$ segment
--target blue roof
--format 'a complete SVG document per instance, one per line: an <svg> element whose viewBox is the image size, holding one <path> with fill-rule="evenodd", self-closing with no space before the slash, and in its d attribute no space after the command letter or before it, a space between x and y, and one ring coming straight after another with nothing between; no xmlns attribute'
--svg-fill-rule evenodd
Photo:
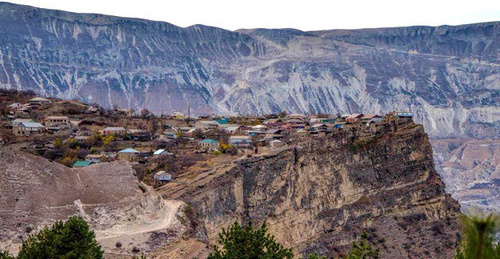
<svg viewBox="0 0 500 259"><path fill-rule="evenodd" d="M159 149L152 154L157 155L158 155L164 152L166 150L164 149Z"/></svg>
<svg viewBox="0 0 500 259"><path fill-rule="evenodd" d="M159 149L157 150L152 154L157 155L162 155L160 154L169 155L173 155L173 154L169 152L164 149Z"/></svg>
<svg viewBox="0 0 500 259"><path fill-rule="evenodd" d="M90 161L76 161L73 165L73 167L85 167L90 165L94 162Z"/></svg>
<svg viewBox="0 0 500 259"><path fill-rule="evenodd" d="M397 116L402 117L411 117L414 115L410 112L397 112Z"/></svg>
<svg viewBox="0 0 500 259"><path fill-rule="evenodd" d="M215 140L211 139L205 139L200 142L202 143L215 144L219 143Z"/></svg>
<svg viewBox="0 0 500 259"><path fill-rule="evenodd" d="M128 148L124 149L118 152L121 153L138 153L140 152L136 150L131 148Z"/></svg>
<svg viewBox="0 0 500 259"><path fill-rule="evenodd" d="M35 122L22 122L19 124L21 124L26 127L31 128L36 128L43 127L43 125L39 123Z"/></svg>
<svg viewBox="0 0 500 259"><path fill-rule="evenodd" d="M223 118L219 119L215 119L213 120L220 124L228 124L228 119L226 118Z"/></svg>
<svg viewBox="0 0 500 259"><path fill-rule="evenodd" d="M159 171L161 172L156 173L154 176L155 179L161 181L168 181L172 180L172 176L169 174L163 171Z"/></svg>

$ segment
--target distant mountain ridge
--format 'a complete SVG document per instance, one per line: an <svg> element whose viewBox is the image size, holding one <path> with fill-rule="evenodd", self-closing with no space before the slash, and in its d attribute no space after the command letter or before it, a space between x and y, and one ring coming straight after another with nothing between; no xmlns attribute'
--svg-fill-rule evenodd
<svg viewBox="0 0 500 259"><path fill-rule="evenodd" d="M0 3L0 87L35 91L42 95L69 99L74 98L108 107L117 106L139 110L146 108L158 114L179 111L186 112L189 103L193 114L260 114L284 111L291 113L383 113L395 110L412 110L416 122L421 123L432 139L461 138L467 143L468 139L491 139L498 142L500 134L500 92L499 21L466 25L433 27L425 26L353 30L303 31L292 29L252 29L233 31L201 25L180 28L169 23L92 14L80 14L5 3ZM489 145L491 154L473 163L482 166L481 180L498 184L497 158L500 153L497 145ZM445 183L453 181L460 165L449 165L457 159L451 155L456 147L450 144L438 156L438 165L447 165ZM468 161L473 158L462 157L460 161ZM481 203L481 195L473 199Z"/></svg>
<svg viewBox="0 0 500 259"><path fill-rule="evenodd" d="M423 123L432 136L478 135L477 126L490 129L478 131L480 135L487 137L498 135L499 131L495 125L500 115L496 105L499 101L498 44L499 35L498 22L456 26L391 28L302 32L294 29L260 29L232 31L200 25L181 28L168 23L93 14L80 14L35 8L0 2L0 67L0 87L34 90L44 95L65 98L76 98L110 107L114 105L138 109L147 108L157 113L170 113L174 111L185 111L189 102L195 114L260 114L283 111L309 113L387 112L396 109L413 109L418 121Z"/></svg>

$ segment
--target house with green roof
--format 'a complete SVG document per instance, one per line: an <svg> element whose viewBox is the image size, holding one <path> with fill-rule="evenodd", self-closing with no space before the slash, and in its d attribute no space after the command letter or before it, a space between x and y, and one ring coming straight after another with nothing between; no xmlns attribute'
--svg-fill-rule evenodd
<svg viewBox="0 0 500 259"><path fill-rule="evenodd" d="M219 144L216 140L210 139L204 139L199 142L199 146L203 149L210 150L218 150Z"/></svg>
<svg viewBox="0 0 500 259"><path fill-rule="evenodd" d="M79 168L86 167L94 163L95 162L89 161L76 161L73 165L72 167L75 168Z"/></svg>

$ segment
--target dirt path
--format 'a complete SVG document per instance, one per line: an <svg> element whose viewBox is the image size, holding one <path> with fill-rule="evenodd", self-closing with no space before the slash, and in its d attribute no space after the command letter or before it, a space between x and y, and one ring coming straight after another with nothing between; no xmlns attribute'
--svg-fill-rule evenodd
<svg viewBox="0 0 500 259"><path fill-rule="evenodd" d="M168 228L175 224L176 219L176 215L183 201L171 200L164 200L166 207L159 219L153 221L136 224L130 223L122 225L116 225L111 229L96 231L96 241L102 241L108 239L110 239L127 236L152 232Z"/></svg>

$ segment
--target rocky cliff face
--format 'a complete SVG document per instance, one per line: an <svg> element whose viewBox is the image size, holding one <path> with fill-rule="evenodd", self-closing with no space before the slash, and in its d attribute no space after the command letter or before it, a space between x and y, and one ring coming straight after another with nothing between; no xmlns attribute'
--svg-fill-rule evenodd
<svg viewBox="0 0 500 259"><path fill-rule="evenodd" d="M448 258L453 255L458 233L457 220L460 214L458 203L445 193L445 188L434 168L432 149L422 126L410 123L395 125L385 124L378 127L354 129L336 132L324 138L303 138L296 145L274 153L241 160L223 170L218 169L206 174L201 174L184 188L180 190L172 186L165 188L164 197L175 197L190 203L198 210L210 240L214 241L218 232L236 220L257 224L267 220L270 230L279 241L303 255L314 252L329 255L341 254L363 231L367 231L371 242L382 247L382 258Z"/></svg>

